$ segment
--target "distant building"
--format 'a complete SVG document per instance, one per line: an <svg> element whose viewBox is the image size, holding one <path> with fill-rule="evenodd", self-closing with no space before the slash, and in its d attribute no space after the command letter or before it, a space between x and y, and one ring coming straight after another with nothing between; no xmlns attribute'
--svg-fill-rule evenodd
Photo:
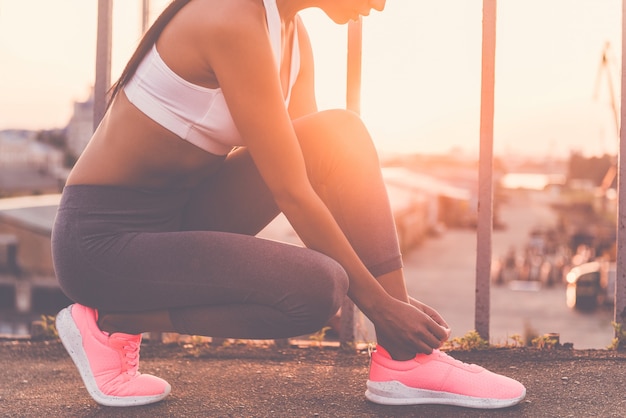
<svg viewBox="0 0 626 418"><path fill-rule="evenodd" d="M3 168L11 166L21 166L29 164L36 158L31 152L32 144L35 143L35 138L36 132L27 130L20 130L15 129L0 131L0 168Z"/></svg>
<svg viewBox="0 0 626 418"><path fill-rule="evenodd" d="M404 167L384 167L382 171L384 179L387 185L405 189L422 196L426 205L424 213L425 228L430 231L437 231L441 226L450 227L465 227L475 225L475 211L472 204L472 193L466 188L455 186L444 180L439 179L429 175L420 173Z"/></svg>
<svg viewBox="0 0 626 418"><path fill-rule="evenodd" d="M0 133L0 169L11 168L30 168L47 172L53 172L62 166L63 157L62 152L46 144L42 144L36 140L37 132L28 130L2 130Z"/></svg>
<svg viewBox="0 0 626 418"><path fill-rule="evenodd" d="M82 102L78 101L74 102L74 109L73 114L67 126L67 146L68 150L73 157L78 158L85 148L93 133L93 120L94 104L93 91L87 101Z"/></svg>
<svg viewBox="0 0 626 418"><path fill-rule="evenodd" d="M64 170L63 165L64 156L62 151L37 141L35 131L21 130L1 130L0 135L0 197L44 193L57 191L59 187L58 180Z"/></svg>

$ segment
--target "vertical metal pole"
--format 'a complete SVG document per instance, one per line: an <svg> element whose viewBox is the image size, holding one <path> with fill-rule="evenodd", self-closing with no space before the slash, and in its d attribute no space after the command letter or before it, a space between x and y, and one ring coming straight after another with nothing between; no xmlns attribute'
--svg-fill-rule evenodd
<svg viewBox="0 0 626 418"><path fill-rule="evenodd" d="M142 3L142 34L146 32L149 26L150 4L150 0L143 0Z"/></svg>
<svg viewBox="0 0 626 418"><path fill-rule="evenodd" d="M619 131L620 135L618 158L618 203L617 226L617 249L616 280L614 314L614 321L623 326L626 324L626 211L626 168L623 159L626 155L626 131L625 127L626 115L626 29L624 26L626 23L626 0L622 1L622 50L621 83L621 95L620 126Z"/></svg>
<svg viewBox="0 0 626 418"><path fill-rule="evenodd" d="M359 114L360 110L361 71L362 61L362 19L360 16L357 21L350 21L348 25L347 77L347 88L346 97L347 109L351 110Z"/></svg>
<svg viewBox="0 0 626 418"><path fill-rule="evenodd" d="M490 301L490 285L492 246L493 216L493 136L494 114L495 66L496 18L496 0L483 0L482 68L481 94L480 139L478 205L477 250L475 316L475 329L483 339L489 341Z"/></svg>
<svg viewBox="0 0 626 418"><path fill-rule="evenodd" d="M351 21L348 25L347 71L346 108L360 114L360 102L362 51L362 19L359 17L358 21ZM356 312L356 308L353 302L347 297L341 307L340 338L340 343L342 347L348 349L352 347L356 338L355 320Z"/></svg>
<svg viewBox="0 0 626 418"><path fill-rule="evenodd" d="M94 132L104 115L106 107L107 96L107 92L110 86L111 72L112 38L112 0L98 0L98 16L97 37L96 60L96 71L94 91L94 105L93 126Z"/></svg>

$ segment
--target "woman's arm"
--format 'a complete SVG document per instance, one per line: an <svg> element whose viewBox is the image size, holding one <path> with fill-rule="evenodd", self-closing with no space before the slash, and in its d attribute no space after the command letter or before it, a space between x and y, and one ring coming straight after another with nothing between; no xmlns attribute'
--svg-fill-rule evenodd
<svg viewBox="0 0 626 418"><path fill-rule="evenodd" d="M299 16L296 16L295 21L298 37L295 41L299 43L300 59L300 68L297 79L292 89L289 107L289 113L292 120L318 111L315 93L314 66L314 58L309 36L305 26Z"/></svg>
<svg viewBox="0 0 626 418"><path fill-rule="evenodd" d="M389 295L362 263L328 209L312 188L307 176L304 160L289 114L285 108L278 70L267 34L264 9L247 0L233 0L228 2L221 2L217 12L222 15L210 19L211 23L204 33L202 50L218 80L234 120L258 169L272 193L278 205L306 246L329 256L341 264L350 278L349 295L364 313L377 325L382 325L407 345L425 353L440 345L445 335L443 328L423 312L407 303L398 301Z"/></svg>
<svg viewBox="0 0 626 418"><path fill-rule="evenodd" d="M371 276L354 251L329 211L313 189L308 179L303 156L290 117L285 107L278 71L267 35L264 13L237 9L231 19L223 19L211 38L206 48L213 70L216 74L234 120L262 176L273 194L278 205L307 247L323 253L338 261L346 270L352 281L351 292L366 312L387 295Z"/></svg>

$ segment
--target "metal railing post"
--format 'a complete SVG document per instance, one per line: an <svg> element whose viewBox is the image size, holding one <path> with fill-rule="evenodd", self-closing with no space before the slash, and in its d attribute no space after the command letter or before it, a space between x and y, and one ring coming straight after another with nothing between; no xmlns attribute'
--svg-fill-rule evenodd
<svg viewBox="0 0 626 418"><path fill-rule="evenodd" d="M112 18L113 0L98 0L98 14L96 60L96 70L94 90L94 104L93 127L94 131L98 126L104 115L106 107L107 93L111 83L111 67L112 45Z"/></svg>
<svg viewBox="0 0 626 418"><path fill-rule="evenodd" d="M146 32L148 30L150 23L150 0L142 0L142 34Z"/></svg>
<svg viewBox="0 0 626 418"><path fill-rule="evenodd" d="M626 169L623 159L626 154L626 131L624 125L624 121L626 121L626 29L624 25L626 24L626 0L622 1L622 36L621 91L620 126L619 131L620 135L618 154L618 203L617 226L617 251L616 274L615 299L614 310L614 321L623 326L626 322L626 211Z"/></svg>
<svg viewBox="0 0 626 418"><path fill-rule="evenodd" d="M355 21L351 21L348 25L347 71L346 104L346 108L360 114L360 109L361 70L362 56L362 17ZM356 313L356 308L353 302L347 297L342 305L339 335L341 347L349 348L354 344L356 337L355 321Z"/></svg>
<svg viewBox="0 0 626 418"><path fill-rule="evenodd" d="M495 66L496 18L496 0L483 0L482 64L480 127L479 181L478 194L477 258L476 269L475 324L476 330L483 339L489 341L490 301L490 287L493 220L493 136L494 114Z"/></svg>
<svg viewBox="0 0 626 418"><path fill-rule="evenodd" d="M347 78L346 107L360 115L360 100L362 64L362 19L360 16L357 21L351 21L348 25L348 37L347 60Z"/></svg>

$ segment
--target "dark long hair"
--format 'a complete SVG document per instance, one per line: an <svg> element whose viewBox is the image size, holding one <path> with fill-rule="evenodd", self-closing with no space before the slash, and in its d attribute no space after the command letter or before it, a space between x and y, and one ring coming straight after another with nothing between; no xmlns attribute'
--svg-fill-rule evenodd
<svg viewBox="0 0 626 418"><path fill-rule="evenodd" d="M114 83L110 89L110 94L107 107L111 104L116 96L133 76L141 62L159 37L166 26L177 13L187 4L192 0L173 0L164 10L145 33L137 47L120 76L118 80Z"/></svg>

